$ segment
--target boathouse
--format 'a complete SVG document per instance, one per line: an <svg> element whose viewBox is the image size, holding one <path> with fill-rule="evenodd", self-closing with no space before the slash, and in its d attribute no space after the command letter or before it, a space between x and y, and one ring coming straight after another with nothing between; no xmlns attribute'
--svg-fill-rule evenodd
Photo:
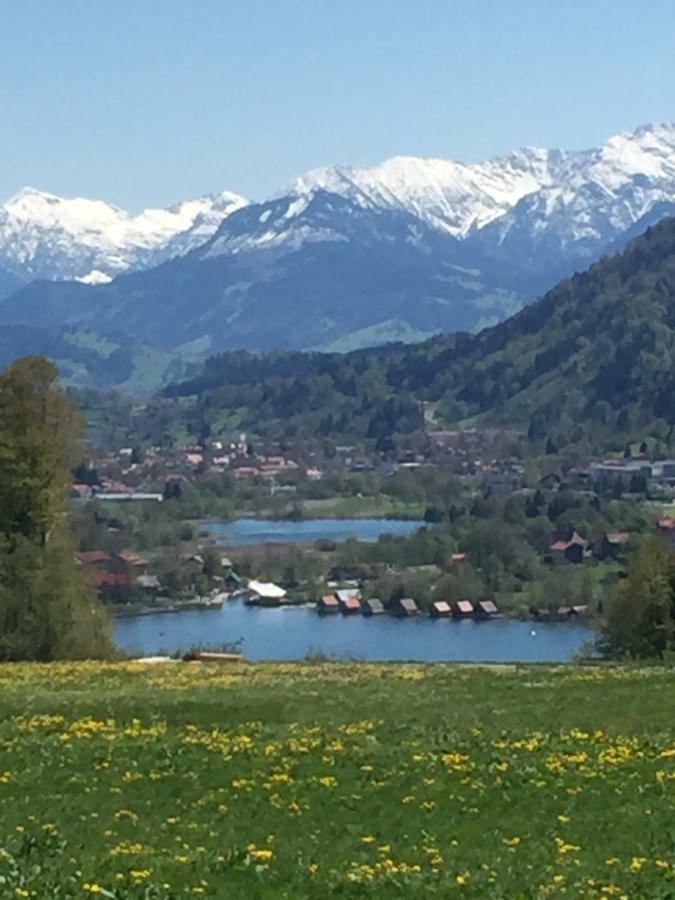
<svg viewBox="0 0 675 900"><path fill-rule="evenodd" d="M252 580L248 583L246 605L273 606L279 606L286 595L286 590L271 582L261 582L256 580Z"/></svg>
<svg viewBox="0 0 675 900"><path fill-rule="evenodd" d="M354 614L360 612L361 608L361 602L359 598L356 594L348 594L338 600L341 612L344 614Z"/></svg>
<svg viewBox="0 0 675 900"><path fill-rule="evenodd" d="M420 611L415 601L411 598L403 598L398 600L394 606L394 610L397 615L404 617L408 617L418 615Z"/></svg>
<svg viewBox="0 0 675 900"><path fill-rule="evenodd" d="M461 618L471 616L474 614L474 606L469 600L459 600L455 605L453 609L453 615Z"/></svg>
<svg viewBox="0 0 675 900"><path fill-rule="evenodd" d="M451 609L450 604L446 601L441 600L433 602L430 609L430 616L433 618L447 617L451 615Z"/></svg>
<svg viewBox="0 0 675 900"><path fill-rule="evenodd" d="M479 602L476 610L479 616L483 618L489 618L498 615L498 609L492 600L487 599Z"/></svg>
<svg viewBox="0 0 675 900"><path fill-rule="evenodd" d="M385 613L385 609L381 600L374 598L369 600L364 601L362 605L362 611L364 616L380 615Z"/></svg>
<svg viewBox="0 0 675 900"><path fill-rule="evenodd" d="M338 612L340 607L338 599L335 595L325 595L320 597L316 604L316 611L320 614L333 614Z"/></svg>

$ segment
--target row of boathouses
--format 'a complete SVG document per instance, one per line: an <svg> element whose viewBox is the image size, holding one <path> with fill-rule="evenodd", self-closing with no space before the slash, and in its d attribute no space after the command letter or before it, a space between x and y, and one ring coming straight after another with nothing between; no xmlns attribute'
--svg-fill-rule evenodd
<svg viewBox="0 0 675 900"><path fill-rule="evenodd" d="M493 601L489 599L477 601L461 600L453 603L442 600L433 602L427 612L421 609L413 598L402 598L392 601L386 607L380 599L362 599L358 591L340 591L322 596L316 603L316 610L321 616L340 613L345 615L360 614L367 616L381 615L387 613L403 617L409 617L427 614L433 618L491 618L499 615L499 610Z"/></svg>

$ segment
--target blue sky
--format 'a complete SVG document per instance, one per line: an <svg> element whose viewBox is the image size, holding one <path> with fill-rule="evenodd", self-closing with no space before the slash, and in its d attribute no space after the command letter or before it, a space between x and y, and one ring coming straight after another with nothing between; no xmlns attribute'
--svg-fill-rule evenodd
<svg viewBox="0 0 675 900"><path fill-rule="evenodd" d="M628 0L369 0L113 0L0 0L0 200L27 184L59 193L99 196L132 209L164 204L214 190L231 189L259 199L282 187L309 168L334 162L370 164L395 154L441 156L473 161L525 144L577 148L593 146L613 134L648 122L675 120L674 2L653 0L647 5Z"/></svg>

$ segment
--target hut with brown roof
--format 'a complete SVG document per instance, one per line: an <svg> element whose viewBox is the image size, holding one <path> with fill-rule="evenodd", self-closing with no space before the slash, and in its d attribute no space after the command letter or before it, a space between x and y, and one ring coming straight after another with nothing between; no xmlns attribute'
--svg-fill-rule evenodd
<svg viewBox="0 0 675 900"><path fill-rule="evenodd" d="M497 606L491 599L480 600L477 605L476 612L482 618L491 618L499 613Z"/></svg>
<svg viewBox="0 0 675 900"><path fill-rule="evenodd" d="M394 610L397 615L403 617L408 617L418 615L420 612L419 608L413 598L401 598L394 605Z"/></svg>
<svg viewBox="0 0 675 900"><path fill-rule="evenodd" d="M362 611L364 616L380 615L385 613L385 609L381 600L376 598L371 598L371 599L364 601L362 605Z"/></svg>
<svg viewBox="0 0 675 900"><path fill-rule="evenodd" d="M359 598L356 594L350 594L338 600L341 612L346 615L359 613L361 609L361 602Z"/></svg>
<svg viewBox="0 0 675 900"><path fill-rule="evenodd" d="M462 618L473 616L474 612L474 607L471 601L467 600L458 600L453 607L453 614L455 617Z"/></svg>
<svg viewBox="0 0 675 900"><path fill-rule="evenodd" d="M575 531L569 540L558 540L550 545L550 553L551 561L555 564L564 564L566 563L579 564L583 562L584 554L588 546L588 541Z"/></svg>
<svg viewBox="0 0 675 900"><path fill-rule="evenodd" d="M337 614L340 608L339 602L336 596L331 594L320 597L316 604L316 611L320 614Z"/></svg>
<svg viewBox="0 0 675 900"><path fill-rule="evenodd" d="M430 609L430 616L434 618L450 617L452 611L449 602L442 600L432 602Z"/></svg>

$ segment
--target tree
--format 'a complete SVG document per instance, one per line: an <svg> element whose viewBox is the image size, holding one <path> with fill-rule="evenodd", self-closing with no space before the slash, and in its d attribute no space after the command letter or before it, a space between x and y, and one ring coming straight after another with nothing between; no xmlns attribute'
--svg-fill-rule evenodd
<svg viewBox="0 0 675 900"><path fill-rule="evenodd" d="M620 585L610 603L606 623L598 643L599 648L604 655L613 658L629 657L642 658L662 657L665 652L672 649L675 630L675 557L666 547L661 538L654 538L640 548L630 564L628 576Z"/></svg>
<svg viewBox="0 0 675 900"><path fill-rule="evenodd" d="M222 567L221 556L217 549L213 547L208 547L203 553L203 573L208 579L213 579L221 575L223 570Z"/></svg>
<svg viewBox="0 0 675 900"><path fill-rule="evenodd" d="M0 586L0 660L102 657L112 651L107 629L107 620L94 602L93 591L77 565L66 516L66 499L72 466L80 456L82 421L80 414L57 386L57 369L42 356L21 358L0 375Z"/></svg>

